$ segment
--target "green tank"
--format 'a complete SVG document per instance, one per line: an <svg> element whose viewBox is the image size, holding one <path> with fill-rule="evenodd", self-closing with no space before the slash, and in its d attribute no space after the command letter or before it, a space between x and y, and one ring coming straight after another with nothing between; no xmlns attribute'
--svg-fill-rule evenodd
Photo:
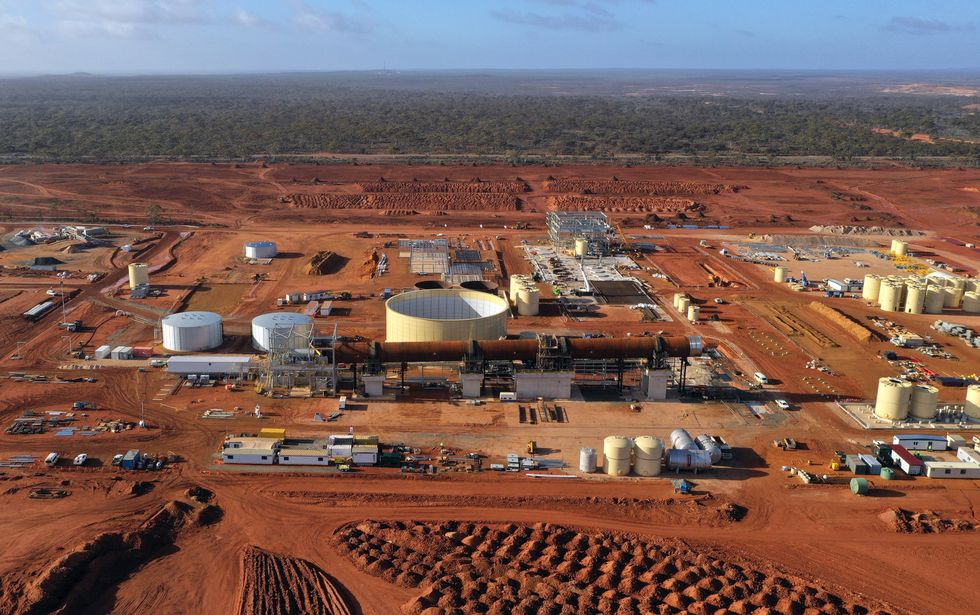
<svg viewBox="0 0 980 615"><path fill-rule="evenodd" d="M869 488L869 484L867 480L863 478L853 478L850 482L850 487L852 492L857 495L867 495Z"/></svg>

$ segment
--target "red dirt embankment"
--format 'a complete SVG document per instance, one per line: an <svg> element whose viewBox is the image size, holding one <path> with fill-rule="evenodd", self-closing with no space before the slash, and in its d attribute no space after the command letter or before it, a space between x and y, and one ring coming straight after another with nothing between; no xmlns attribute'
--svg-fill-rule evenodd
<svg viewBox="0 0 980 615"><path fill-rule="evenodd" d="M661 196L704 196L738 192L743 186L731 184L716 184L682 181L605 180L590 180L550 179L545 184L548 191L555 192L575 193L584 194L619 194Z"/></svg>
<svg viewBox="0 0 980 615"><path fill-rule="evenodd" d="M595 211L641 213L656 213L675 214L680 212L691 213L705 210L704 206L691 199L679 197L646 197L642 196L604 197L572 195L561 195L548 198L550 209L561 211Z"/></svg>
<svg viewBox="0 0 980 615"><path fill-rule="evenodd" d="M280 201L296 208L311 209L364 209L396 210L515 211L520 208L520 199L512 195L491 193L485 194L410 193L356 194L320 193L316 194L289 194Z"/></svg>
<svg viewBox="0 0 980 615"><path fill-rule="evenodd" d="M462 194L495 193L507 194L529 192L531 187L524 181L481 181L477 179L470 182L451 181L437 182L411 181L412 182L397 181L364 182L356 185L362 192L373 193L447 193Z"/></svg>
<svg viewBox="0 0 980 615"><path fill-rule="evenodd" d="M294 614L351 615L352 609L338 586L324 571L308 561L270 552L248 544L242 552L243 583L242 594L237 611L241 615L273 615Z"/></svg>

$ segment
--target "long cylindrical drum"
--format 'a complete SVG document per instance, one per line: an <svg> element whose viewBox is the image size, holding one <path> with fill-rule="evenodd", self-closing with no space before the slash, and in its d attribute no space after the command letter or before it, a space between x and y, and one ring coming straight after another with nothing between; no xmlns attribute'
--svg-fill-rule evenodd
<svg viewBox="0 0 980 615"><path fill-rule="evenodd" d="M705 434L702 434L696 437L696 444L703 450L710 454L712 464L716 464L721 460L722 454L722 450L715 441Z"/></svg>
<svg viewBox="0 0 980 615"><path fill-rule="evenodd" d="M712 465L710 452L702 450L685 450L671 449L668 453L668 467L673 470L697 470L710 469Z"/></svg>
<svg viewBox="0 0 980 615"><path fill-rule="evenodd" d="M595 473L597 468L597 451L593 448L582 448L580 451L580 461L579 468L582 473Z"/></svg>
<svg viewBox="0 0 980 615"><path fill-rule="evenodd" d="M863 478L852 478L850 482L850 488L853 493L857 495L867 495L869 488L869 484L867 480Z"/></svg>
<svg viewBox="0 0 980 615"><path fill-rule="evenodd" d="M678 428L671 432L669 439L670 443L672 449L685 450L698 450L698 446L694 441L690 434L687 430Z"/></svg>

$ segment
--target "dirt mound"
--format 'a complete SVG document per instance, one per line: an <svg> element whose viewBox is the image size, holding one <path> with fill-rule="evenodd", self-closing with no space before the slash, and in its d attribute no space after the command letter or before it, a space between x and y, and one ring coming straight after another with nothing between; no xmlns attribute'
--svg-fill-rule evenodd
<svg viewBox="0 0 980 615"><path fill-rule="evenodd" d="M316 194L292 194L282 198L281 202L288 204L292 207L304 209L366 209L412 211L481 211L515 211L520 208L521 200L514 195L496 193L474 194L422 193L384 193L354 194L318 193Z"/></svg>
<svg viewBox="0 0 980 615"><path fill-rule="evenodd" d="M200 503L205 504L209 503L214 498L214 493L208 489L195 485L186 490L185 494L188 498Z"/></svg>
<svg viewBox="0 0 980 615"><path fill-rule="evenodd" d="M810 608L811 612L864 613L884 606L862 596L835 594L809 580L784 573L763 562L750 562L711 548L693 549L679 540L651 539L606 532L583 532L552 524L496 526L454 522L426 523L368 521L340 527L333 537L334 547L363 571L401 586L419 589L419 594L401 607L406 615L433 613L619 613L740 612L801 613Z"/></svg>
<svg viewBox="0 0 980 615"><path fill-rule="evenodd" d="M559 211L602 211L618 213L650 213L675 214L683 212L688 214L705 211L705 206L691 199L676 197L654 197L640 196L604 197L569 195L549 197L550 208Z"/></svg>
<svg viewBox="0 0 980 615"><path fill-rule="evenodd" d="M147 562L166 554L167 548L173 545L187 521L191 505L172 500L136 529L128 532L115 532L101 534L91 541L71 550L38 576L25 590L22 604L12 611L27 615L58 614L64 615L81 611L92 604L93 596L98 596L124 580L135 570Z"/></svg>
<svg viewBox="0 0 980 615"><path fill-rule="evenodd" d="M530 192L530 186L524 181L482 181L476 179L469 182L452 181L436 182L412 181L413 182L393 181L369 182L358 184L358 188L367 193L442 193L465 194L492 193L515 193Z"/></svg>
<svg viewBox="0 0 980 615"><path fill-rule="evenodd" d="M560 192L584 194L612 194L662 196L704 196L738 192L743 186L727 184L714 184L684 181L634 181L630 180L618 181L554 179L546 182L545 187L552 192Z"/></svg>
<svg viewBox="0 0 980 615"><path fill-rule="evenodd" d="M861 343L870 344L876 337L875 333L850 317L839 311L818 301L813 301L808 305L812 310L823 316L846 331L849 335Z"/></svg>
<svg viewBox="0 0 980 615"><path fill-rule="evenodd" d="M350 600L341 586L317 566L307 561L274 553L249 545L242 552L243 586L238 611L241 615L350 615L354 610Z"/></svg>
<svg viewBox="0 0 980 615"><path fill-rule="evenodd" d="M878 226L830 225L832 226L820 225L814 225L808 229L814 232L847 235L878 235L898 237L901 236L920 236L926 234L921 231L905 228L889 228Z"/></svg>
<svg viewBox="0 0 980 615"><path fill-rule="evenodd" d="M980 529L980 524L967 519L954 519L946 517L931 511L914 512L899 508L889 510L879 515L880 519L893 530L900 533L915 534L955 532L968 532Z"/></svg>
<svg viewBox="0 0 980 615"><path fill-rule="evenodd" d="M317 251L303 267L303 273L307 275L325 275L336 272L341 264L342 259L335 253L331 251Z"/></svg>

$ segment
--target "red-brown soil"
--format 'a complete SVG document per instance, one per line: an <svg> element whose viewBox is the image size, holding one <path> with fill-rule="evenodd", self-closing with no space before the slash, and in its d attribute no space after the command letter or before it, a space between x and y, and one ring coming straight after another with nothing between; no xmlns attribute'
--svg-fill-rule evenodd
<svg viewBox="0 0 980 615"><path fill-rule="evenodd" d="M249 545L243 549L242 558L243 580L242 596L238 610L239 615L351 615L352 611L342 591L328 575L315 565L307 561L274 553Z"/></svg>

